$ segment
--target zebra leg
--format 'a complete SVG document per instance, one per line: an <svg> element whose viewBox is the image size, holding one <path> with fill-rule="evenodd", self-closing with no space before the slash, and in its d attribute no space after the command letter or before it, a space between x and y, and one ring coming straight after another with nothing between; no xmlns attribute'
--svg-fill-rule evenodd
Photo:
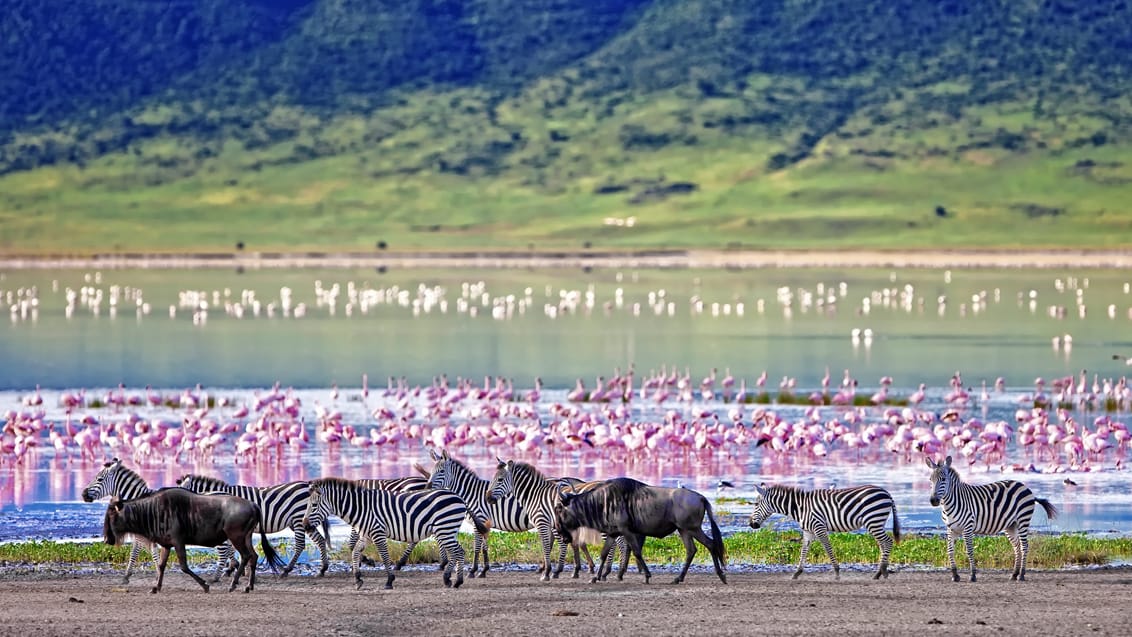
<svg viewBox="0 0 1132 637"><path fill-rule="evenodd" d="M215 583L219 582L226 573L224 568L228 567L231 557L230 544L226 542L217 547L217 560L215 570L211 582ZM227 574L231 574L231 569L228 569Z"/></svg>
<svg viewBox="0 0 1132 637"><path fill-rule="evenodd" d="M616 549L620 554L620 559L618 577L618 581L623 581L624 576L628 568L630 557L630 553L627 542L623 536L617 538L615 542ZM609 567L610 571L612 568L612 562Z"/></svg>
<svg viewBox="0 0 1132 637"><path fill-rule="evenodd" d="M798 566L791 579L797 579L802 575L806 558L808 554L809 548L814 539L814 535L812 531L807 530L803 530L803 535L800 552L800 558Z"/></svg>
<svg viewBox="0 0 1132 637"><path fill-rule="evenodd" d="M689 532L681 530L680 536L686 551L686 557L684 565L680 573L674 579L672 583L677 584L681 583L684 579L697 550L694 540Z"/></svg>
<svg viewBox="0 0 1132 637"><path fill-rule="evenodd" d="M347 542L347 549L352 553L355 546L358 543L360 535L358 530L356 527L352 527ZM363 553L360 557L360 563L370 567L376 567L376 562Z"/></svg>
<svg viewBox="0 0 1132 637"><path fill-rule="evenodd" d="M316 577L323 577L329 567L329 551L328 540L317 530L313 530L308 532L315 542L320 552L321 566L319 571Z"/></svg>
<svg viewBox="0 0 1132 637"><path fill-rule="evenodd" d="M407 564L412 552L417 544L417 542L409 542L406 546L401 556L394 566L394 570L399 571Z"/></svg>
<svg viewBox="0 0 1132 637"><path fill-rule="evenodd" d="M955 552L956 536L949 526L947 534L947 553L952 575L953 582L959 582L960 580L958 573Z"/></svg>
<svg viewBox="0 0 1132 637"><path fill-rule="evenodd" d="M293 522L291 526L294 536L294 541L293 554L289 562L281 571L280 576L285 577L293 570L306 545L306 533L303 527L301 518L296 518Z"/></svg>
<svg viewBox="0 0 1132 637"><path fill-rule="evenodd" d="M155 555L157 555L157 576L158 574L156 585L151 589L151 593L155 594L161 590L163 582L163 578L169 555L169 549L165 547L161 547L160 551L155 551Z"/></svg>
<svg viewBox="0 0 1132 637"><path fill-rule="evenodd" d="M129 583L130 577L139 557L141 548L141 542L140 538L135 538L132 543L132 546L125 573L121 583L124 585ZM150 545L150 550L156 567L159 561L158 553L154 545Z"/></svg>
<svg viewBox="0 0 1132 637"><path fill-rule="evenodd" d="M363 582L360 569L361 556L366 544L365 537L359 534L356 538L354 535L357 531L356 528L351 530L351 537L354 541L351 547L351 567L354 575L357 590L361 589ZM382 546L385 550L387 556L387 550L383 542Z"/></svg>
<svg viewBox="0 0 1132 637"><path fill-rule="evenodd" d="M976 565L974 555L974 532L969 528L964 531L963 537L970 566L970 582L976 582Z"/></svg>
<svg viewBox="0 0 1132 637"><path fill-rule="evenodd" d="M454 587L458 588L462 585L464 578L463 567L464 569L465 554L464 549L459 544L454 533L442 537L437 537L437 542L441 547L441 551L446 554L450 554L451 558L443 572L443 582L446 587L453 587L451 575L454 569L457 575Z"/></svg>
<svg viewBox="0 0 1132 637"><path fill-rule="evenodd" d="M1022 528L1019 532L1019 545L1020 561L1018 581L1024 581L1025 579L1026 566L1028 555L1028 531Z"/></svg>
<svg viewBox="0 0 1132 637"><path fill-rule="evenodd" d="M556 533L552 536L556 538L560 546L558 561L557 565L552 577L556 580L558 578L564 569L566 555L570 544L564 539L560 537ZM576 558L576 563L580 569L580 558ZM575 553L577 553L577 549L575 547Z"/></svg>
<svg viewBox="0 0 1132 637"><path fill-rule="evenodd" d="M883 577L887 580L890 554L893 546L893 539L882 528L871 532L877 542L880 554L878 570L873 579L879 579Z"/></svg>
<svg viewBox="0 0 1132 637"><path fill-rule="evenodd" d="M828 558L832 565L835 573L835 580L839 580L839 565L835 557L831 543L827 532L823 529L818 534L818 540L822 545L826 553Z"/></svg>
<svg viewBox="0 0 1132 637"><path fill-rule="evenodd" d="M479 577L482 578L486 577L486 574L489 569L489 557L488 542L489 532L486 532L481 536L477 534L476 540L481 543L482 549L483 567ZM475 564L473 561L472 573L474 577L476 568ZM474 556L474 560L478 557L478 553Z"/></svg>
<svg viewBox="0 0 1132 637"><path fill-rule="evenodd" d="M392 562L390 558L387 542L387 538L384 532L377 534L374 538L374 542L378 549L379 554L385 567L387 579L384 589L392 589L395 576ZM361 585L361 581L359 577L358 582L359 590Z"/></svg>
<svg viewBox="0 0 1132 637"><path fill-rule="evenodd" d="M1018 580L1021 573L1021 549L1019 533L1016 527L1011 527L1004 530L1011 544L1014 557L1014 566L1011 580Z"/></svg>
<svg viewBox="0 0 1132 637"><path fill-rule="evenodd" d="M554 539L554 533L547 524L540 524L538 531L543 550L544 561L543 562L544 570L540 579L545 582L550 581L552 568L551 555Z"/></svg>

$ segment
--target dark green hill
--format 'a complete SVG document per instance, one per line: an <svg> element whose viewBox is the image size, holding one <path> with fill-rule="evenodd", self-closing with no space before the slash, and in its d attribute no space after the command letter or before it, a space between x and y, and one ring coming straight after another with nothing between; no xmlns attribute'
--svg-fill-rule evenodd
<svg viewBox="0 0 1132 637"><path fill-rule="evenodd" d="M350 245L367 222L416 244L483 242L482 230L510 242L575 242L610 213L656 212L657 227L614 238L615 243L705 242L715 235L671 225L692 209L737 242L806 235L829 226L821 211L857 220L837 237L876 236L873 223L891 230L890 214L907 207L943 212L909 222L887 240L934 241L944 221L1000 224L1003 238L1019 215L1046 223L1089 222L1108 243L1125 214L1119 193L1132 177L1124 160L1132 135L1132 9L1126 0L966 1L860 0L185 0L175 2L10 0L0 18L0 201L0 221L38 245L51 217L80 217L100 208L129 226L156 210L292 217L324 230L314 242ZM534 230L537 217L560 210L578 211L551 230ZM956 196L955 183L974 188Z"/></svg>

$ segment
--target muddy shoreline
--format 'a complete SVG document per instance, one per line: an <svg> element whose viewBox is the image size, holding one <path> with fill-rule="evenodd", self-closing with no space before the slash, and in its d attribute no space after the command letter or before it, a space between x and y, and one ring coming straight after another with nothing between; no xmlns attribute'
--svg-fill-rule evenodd
<svg viewBox="0 0 1132 637"><path fill-rule="evenodd" d="M0 270L51 269L177 269L372 268L402 269L421 268L529 269L550 268L731 269L790 268L1075 268L1101 269L1132 267L1132 250L1067 250L757 250L736 251L716 250L668 250L552 252L489 251L335 253L327 252L260 252L160 254L130 253L71 255L0 256Z"/></svg>
<svg viewBox="0 0 1132 637"><path fill-rule="evenodd" d="M416 570L399 574L393 590L382 590L383 577L377 571L365 571L365 586L358 592L349 573L334 573L322 579L298 575L284 579L261 573L254 593L229 592L219 584L206 594L184 574L170 569L162 593L152 595L153 571L144 569L125 587L114 570L72 571L60 567L28 572L0 570L0 634L39 636L112 635L126 637L157 635L270 635L282 637L313 635L615 635L1026 635L1127 635L1127 606L1132 597L1132 569L1030 571L1027 582L1011 582L1007 571L981 570L978 583L953 583L944 571L898 570L888 580L874 581L867 572L848 572L837 582L829 572L814 571L794 582L784 573L732 572L725 586L711 573L694 571L682 585L669 585L670 573L656 573L648 586L632 571L623 582L591 583L569 579L541 583L533 572L491 572L486 579L468 580L460 590L444 589L435 570Z"/></svg>

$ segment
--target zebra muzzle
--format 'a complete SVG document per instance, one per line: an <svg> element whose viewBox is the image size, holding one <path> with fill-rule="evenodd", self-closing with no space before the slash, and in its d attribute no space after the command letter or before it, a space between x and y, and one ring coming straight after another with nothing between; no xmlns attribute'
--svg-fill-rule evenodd
<svg viewBox="0 0 1132 637"><path fill-rule="evenodd" d="M940 502L939 498L935 497L931 497L929 501L930 501L931 506L939 506Z"/></svg>

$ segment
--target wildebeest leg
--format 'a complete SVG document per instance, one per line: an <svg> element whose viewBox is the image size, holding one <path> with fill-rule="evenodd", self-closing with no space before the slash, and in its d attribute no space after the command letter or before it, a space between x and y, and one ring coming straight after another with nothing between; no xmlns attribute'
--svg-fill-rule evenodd
<svg viewBox="0 0 1132 637"><path fill-rule="evenodd" d="M681 583L685 578L691 563L697 551L696 545L690 532L686 530L681 530L679 534L686 551L686 557L684 565L681 571L674 579L672 583L677 584Z"/></svg>
<svg viewBox="0 0 1132 637"><path fill-rule="evenodd" d="M713 549L713 541L702 529L696 528L691 530L692 537L696 539L708 549L713 561L713 565L716 573L723 583L726 583L726 576L723 571L723 555Z"/></svg>
<svg viewBox="0 0 1132 637"><path fill-rule="evenodd" d="M162 546L160 549L157 564L157 581L155 586L151 589L151 593L156 593L161 590L163 582L163 578L169 555L169 548Z"/></svg>
<svg viewBox="0 0 1132 637"><path fill-rule="evenodd" d="M607 564L613 540L611 537L607 536L603 543L600 555L600 560L597 573L591 578L591 583L595 583L601 580L603 581L608 573Z"/></svg>
<svg viewBox="0 0 1132 637"><path fill-rule="evenodd" d="M190 569L188 565L186 549L184 544L176 544L174 548L176 552L180 567L183 572L191 576L203 589L206 593L209 592L209 584Z"/></svg>
<svg viewBox="0 0 1132 637"><path fill-rule="evenodd" d="M644 560L642 551L643 547L643 537L633 534L625 534L626 541L635 558L640 569L645 574L645 583L648 584L651 578L651 574Z"/></svg>
<svg viewBox="0 0 1132 637"><path fill-rule="evenodd" d="M237 587L241 573L248 569L249 582L244 591L246 593L250 592L254 589L258 556L254 548L254 533L255 527L253 526L243 538L230 539L232 546L237 546L241 557L239 564L234 575L229 590L230 593ZM242 545L237 544L236 542L242 540Z"/></svg>

